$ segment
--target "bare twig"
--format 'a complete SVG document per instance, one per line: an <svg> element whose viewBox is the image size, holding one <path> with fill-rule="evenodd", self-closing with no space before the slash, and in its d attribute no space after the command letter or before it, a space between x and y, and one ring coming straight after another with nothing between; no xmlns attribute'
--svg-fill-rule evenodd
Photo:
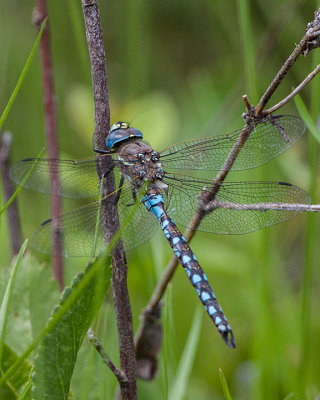
<svg viewBox="0 0 320 400"><path fill-rule="evenodd" d="M243 97L248 113L244 115L247 122L251 117L254 125L254 120L262 118L265 114L263 110L269 100L282 81L289 70L294 64L301 54L306 55L310 50L319 46L320 13L319 9L315 15L314 21L308 25L308 30L280 70L261 98L258 105L254 108L246 95ZM218 182L223 182L228 174L238 155L252 131L251 125L246 124L243 128L236 143L231 150L225 161L223 166L214 179L212 186L209 190L210 196L202 193L202 206L199 206L190 222L189 227L185 230L184 235L188 242L190 241L195 234L198 227L206 213L204 205L214 201L215 196L219 190ZM166 268L147 305L141 313L141 323L142 327L139 327L139 332L143 332L143 325L160 301L169 283L173 276L178 264L178 259L173 255L166 267ZM314 70L309 80L308 78L297 88L304 87L315 75ZM307 206L310 208L300 211L318 211L317 206ZM303 207L303 205L294 205L296 206Z"/></svg>
<svg viewBox="0 0 320 400"><path fill-rule="evenodd" d="M136 368L135 351L133 335L132 316L129 295L127 285L127 267L125 253L121 242L119 242L114 249L112 253L113 257L113 267L112 286L115 309L117 321L120 358L120 367L127 380L126 385L122 380L118 380L119 382L122 399L136 399ZM98 148L104 149L106 136L110 128L110 115L106 66L103 38L97 1L93 0L82 0L82 4L90 59L95 111L94 119L95 127L95 137ZM107 206L105 202L102 206L101 215L105 241L109 243L109 238L115 234L119 228L119 219L116 206L110 203ZM103 196L108 195L115 192L115 183L113 174L108 174L108 178L104 178L103 189ZM103 165L107 165L104 161Z"/></svg>
<svg viewBox="0 0 320 400"><path fill-rule="evenodd" d="M10 198L14 192L14 188L11 180L9 176L9 154L12 137L9 132L5 132L1 137L0 150L0 166L2 178L2 186L4 195L4 199L6 203ZM21 231L20 220L18 210L17 199L14 199L8 208L9 227L11 240L11 247L13 255L18 254L21 246Z"/></svg>
<svg viewBox="0 0 320 400"><path fill-rule="evenodd" d="M245 210L253 210L257 211L264 212L268 210L285 211L289 211L306 212L304 211L313 212L320 212L320 204L314 205L306 204L284 203L267 203L263 202L259 203L243 204L236 204L236 203L214 200L203 206L205 212L210 212L220 208L236 210L240 211Z"/></svg>
<svg viewBox="0 0 320 400"><path fill-rule="evenodd" d="M123 383L123 385L127 385L128 381L124 373L120 370L118 368L111 360L105 351L102 345L92 330L92 328L89 328L87 336L88 336L89 341L93 344L100 355L104 363L106 363L110 369L114 374L117 378L118 381Z"/></svg>
<svg viewBox="0 0 320 400"><path fill-rule="evenodd" d="M305 79L305 80L298 85L288 96L275 105L270 108L264 111L265 116L274 112L280 108L288 102L304 88L320 71L320 63Z"/></svg>
<svg viewBox="0 0 320 400"><path fill-rule="evenodd" d="M59 155L58 146L57 123L57 116L54 85L52 59L51 61L50 38L49 23L47 22L45 29L40 42L39 48L41 63L43 86L43 93L44 111L46 138L49 158L57 159ZM61 212L61 199L59 195L60 190L59 173L53 168L50 172L51 210L52 217L55 221L52 234L53 252L53 273L55 278L59 283L61 290L63 287L63 271L62 242L60 236L61 225L59 227L59 219L55 219ZM42 22L47 16L46 0L38 0L36 9L34 10L33 19L35 26L40 29Z"/></svg>
<svg viewBox="0 0 320 400"><path fill-rule="evenodd" d="M260 115L273 94L280 84L288 72L294 64L301 54L307 55L309 51L319 46L320 26L320 15L318 10L316 14L313 22L308 24L306 33L301 40L279 71L261 98L255 110L255 115L258 116Z"/></svg>

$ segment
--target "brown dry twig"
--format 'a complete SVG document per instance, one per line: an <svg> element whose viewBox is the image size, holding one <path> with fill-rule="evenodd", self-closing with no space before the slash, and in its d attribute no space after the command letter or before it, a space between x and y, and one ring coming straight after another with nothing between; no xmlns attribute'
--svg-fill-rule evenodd
<svg viewBox="0 0 320 400"><path fill-rule="evenodd" d="M136 368L135 351L130 300L127 285L127 274L128 270L123 246L121 240L115 247L112 252L112 264L113 268L112 283L112 288L118 331L118 335L120 359L120 366L121 374L116 374L119 383L122 399L136 399ZM87 0L82 0L82 4L90 61L94 102L94 112L95 140L98 148L104 148L106 136L110 128L110 113L106 62L101 23L97 1ZM106 243L118 230L120 225L116 205L109 203L103 203L101 210L101 221ZM103 197L115 192L115 183L113 173L104 178L103 187ZM100 172L98 171L99 176L103 176ZM110 157L110 164L113 162ZM104 161L103 165L106 166Z"/></svg>

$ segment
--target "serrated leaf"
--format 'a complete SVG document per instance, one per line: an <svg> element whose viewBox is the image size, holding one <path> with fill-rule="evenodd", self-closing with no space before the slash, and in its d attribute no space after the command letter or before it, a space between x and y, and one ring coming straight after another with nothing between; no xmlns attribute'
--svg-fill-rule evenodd
<svg viewBox="0 0 320 400"><path fill-rule="evenodd" d="M102 302L105 294L110 285L111 272L110 263L110 257L104 255L92 263L88 264L84 273L79 273L74 279L70 287L67 287L62 294L59 304L54 311L51 320L55 318L59 314L59 310L73 295L81 285L85 282L84 286L74 299L68 309L45 337L40 346L38 354L35 361L35 373L33 378L34 388L33 394L35 399L44 400L48 399L53 400L68 399L70 382L79 349L88 329ZM94 274L88 279L87 277L94 268Z"/></svg>

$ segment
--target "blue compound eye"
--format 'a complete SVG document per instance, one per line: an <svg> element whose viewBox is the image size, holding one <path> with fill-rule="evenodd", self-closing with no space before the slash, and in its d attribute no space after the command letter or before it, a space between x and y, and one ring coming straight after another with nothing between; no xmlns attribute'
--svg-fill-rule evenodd
<svg viewBox="0 0 320 400"><path fill-rule="evenodd" d="M135 128L131 128L129 124L125 122L119 121L112 125L111 129L109 131L108 135L106 139L106 146L108 149L112 149L115 145L126 140L133 138L143 138L143 135L141 131Z"/></svg>

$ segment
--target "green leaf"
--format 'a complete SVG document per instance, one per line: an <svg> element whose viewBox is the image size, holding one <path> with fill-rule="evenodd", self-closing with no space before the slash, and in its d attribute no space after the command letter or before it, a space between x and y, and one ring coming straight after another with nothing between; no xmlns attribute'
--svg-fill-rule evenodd
<svg viewBox="0 0 320 400"><path fill-rule="evenodd" d="M10 380L7 380L5 385L0 388L0 399L8 400L12 400L17 398L19 392L27 380L31 370L31 365L26 361L24 361L20 368L16 370L14 374L11 375ZM14 351L8 346L4 343L2 357L2 362L1 375L16 361L18 357Z"/></svg>
<svg viewBox="0 0 320 400"><path fill-rule="evenodd" d="M15 261L9 281L2 301L0 311L0 368L2 364L2 355L4 343L4 338L6 330L7 322L8 315L11 303L12 294L15 281L16 275L27 246L28 240L26 240L22 246L18 255Z"/></svg>
<svg viewBox="0 0 320 400"><path fill-rule="evenodd" d="M21 265L15 279L10 308L7 323L5 342L18 354L22 354L25 350L39 334L45 325L47 321L51 311L58 300L60 295L58 284L53 278L51 267L45 264L40 264L37 258L28 252L21 261ZM8 282L10 278L12 268L2 268L0 272L0 297L4 295L6 288L3 282Z"/></svg>
<svg viewBox="0 0 320 400"><path fill-rule="evenodd" d="M196 310L193 320L190 332L182 355L179 364L177 372L174 383L169 393L169 400L179 400L183 399L184 393L186 392L190 378L191 373L194 360L199 340L201 328L201 324L203 312L203 308L199 305Z"/></svg>
<svg viewBox="0 0 320 400"><path fill-rule="evenodd" d="M52 275L52 270L51 266L46 264L40 265L36 257L30 254L23 260L23 270L26 271L25 276L28 280L26 301L29 315L29 320L31 323L31 332L32 338L36 338L44 327L52 310L60 296L59 285Z"/></svg>
<svg viewBox="0 0 320 400"><path fill-rule="evenodd" d="M111 278L110 257L104 255L92 263L89 263L84 273L79 273L73 280L71 286L66 288L62 294L61 300L53 313L52 320L58 317L58 321L42 341L35 363L35 373L33 378L34 388L34 398L40 400L49 399L60 400L68 398L70 382L79 349L88 329L102 302L106 292L109 287ZM59 314L59 310L69 302L74 293L78 293L74 299L62 316ZM78 287L82 286L85 281L85 286L79 291ZM85 278L90 274L89 279Z"/></svg>
<svg viewBox="0 0 320 400"><path fill-rule="evenodd" d="M221 385L223 390L224 396L226 400L232 400L226 380L223 372L222 369L219 369L219 373Z"/></svg>

